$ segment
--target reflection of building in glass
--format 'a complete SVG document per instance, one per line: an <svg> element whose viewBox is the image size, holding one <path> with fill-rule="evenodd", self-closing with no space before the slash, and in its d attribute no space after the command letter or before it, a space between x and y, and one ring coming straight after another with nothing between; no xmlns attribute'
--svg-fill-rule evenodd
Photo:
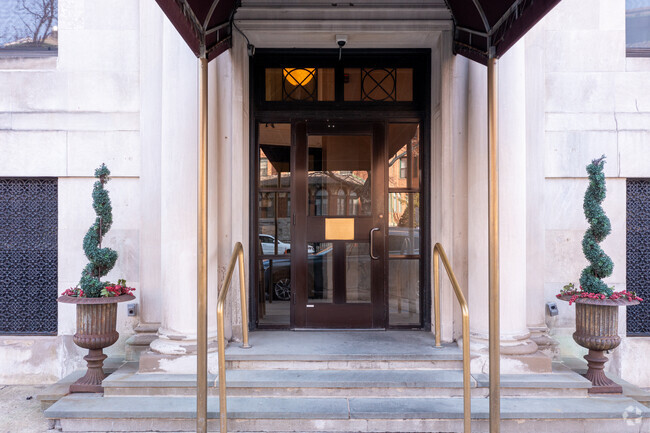
<svg viewBox="0 0 650 433"><path fill-rule="evenodd" d="M370 215L371 207L371 164L372 146L371 137L366 135L351 136L345 135L339 135L325 136L313 135L308 138L309 151L308 156L308 214L314 216L351 216Z"/></svg>
<svg viewBox="0 0 650 433"><path fill-rule="evenodd" d="M325 172L315 171L309 173L308 195L309 205L309 214L315 216L354 216L359 215L360 209L364 208L361 203L366 204L365 209L370 205L370 198L366 191L370 188L367 185L368 175L367 171L329 171Z"/></svg>
<svg viewBox="0 0 650 433"><path fill-rule="evenodd" d="M58 46L58 0L3 0L0 4L0 51L8 51L15 55L17 51L56 51Z"/></svg>
<svg viewBox="0 0 650 433"><path fill-rule="evenodd" d="M650 51L650 0L625 0L626 12L626 20L625 24L626 36L626 45L629 50L637 50L636 54L643 55L645 50L645 56L649 56L648 51Z"/></svg>

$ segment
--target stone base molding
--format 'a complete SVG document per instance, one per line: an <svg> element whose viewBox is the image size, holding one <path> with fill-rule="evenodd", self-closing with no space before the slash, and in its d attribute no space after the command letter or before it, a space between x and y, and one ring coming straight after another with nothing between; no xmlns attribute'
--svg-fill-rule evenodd
<svg viewBox="0 0 650 433"><path fill-rule="evenodd" d="M501 362L501 372L506 374L509 373L550 373L552 370L552 358L541 351L537 344L530 338L531 334L526 334L515 338L511 337L502 337L500 346ZM489 373L489 343L486 336L476 335L471 335L470 339L471 355L472 359L471 364L473 373Z"/></svg>

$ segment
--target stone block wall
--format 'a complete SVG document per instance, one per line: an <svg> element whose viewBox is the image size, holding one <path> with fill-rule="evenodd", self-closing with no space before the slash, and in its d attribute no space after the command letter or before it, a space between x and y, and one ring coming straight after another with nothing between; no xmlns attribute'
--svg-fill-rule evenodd
<svg viewBox="0 0 650 433"><path fill-rule="evenodd" d="M546 300L552 300L561 287L569 282L578 283L580 272L587 262L582 253L581 241L587 226L582 209L584 193L588 184L585 167L592 159L606 155L607 196L604 207L612 223L612 233L601 245L614 261L614 272L606 281L620 290L626 287L626 178L650 177L650 81L650 58L627 58L625 52L625 2L614 0L563 0L541 23L545 37L545 198L545 263L544 276ZM628 337L614 353L610 368L625 378L641 386L650 386L650 371L633 367L650 349L650 338ZM552 335L557 339L564 354L580 354L584 352L570 338L574 328L575 308L559 301L560 316L548 320ZM625 336L625 313L621 311L619 333Z"/></svg>
<svg viewBox="0 0 650 433"><path fill-rule="evenodd" d="M140 171L139 2L130 0L103 2L84 0L59 0L59 52L56 58L33 59L0 57L0 177L58 177L58 292L76 284L87 261L82 250L82 238L95 217L91 197L94 169L104 162L111 169L113 180L108 184L113 206L114 224L104 243L118 251L119 258L115 268L106 278L113 281L124 277L130 285L139 288ZM0 337L0 383L45 383L54 381L82 365L83 352L70 341L75 329L75 306L59 305L58 337L5 336ZM126 307L118 308L118 329L121 341L106 351L109 355L124 352L124 341L137 323L137 318L126 317Z"/></svg>

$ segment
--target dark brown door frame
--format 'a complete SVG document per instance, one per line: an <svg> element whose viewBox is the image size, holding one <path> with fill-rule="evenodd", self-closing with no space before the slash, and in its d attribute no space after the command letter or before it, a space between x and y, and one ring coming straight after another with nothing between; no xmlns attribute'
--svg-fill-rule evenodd
<svg viewBox="0 0 650 433"><path fill-rule="evenodd" d="M314 104L266 104L263 100L263 68L282 64L289 59L302 64L299 58L305 58L310 67L316 61L327 58L326 54L338 58L338 50L274 50L259 49L249 63L251 113L249 119L251 159L250 183L252 192L250 196L251 222L249 232L251 241L249 270L251 299L256 299L259 285L257 271L258 264L255 243L257 236L257 198L258 192L257 181L258 165L257 150L257 124L268 122L291 122L297 119L304 120L344 120L355 119L368 121L399 122L420 122L422 128L421 141L421 213L420 252L421 256L420 277L420 301L421 329L427 330L431 329L431 249L430 228L432 217L429 197L431 190L431 110L431 63L430 50L415 49L397 50L349 50L350 57L359 58L363 65L398 61L401 66L414 67L414 95L419 95L411 106L394 106L379 104L320 103ZM257 302L249 302L251 329L260 326L257 322ZM412 325L402 326L388 324L388 304L385 308L385 321L391 329L413 329ZM386 288L388 269L386 265L385 274ZM265 324L263 328L279 327Z"/></svg>

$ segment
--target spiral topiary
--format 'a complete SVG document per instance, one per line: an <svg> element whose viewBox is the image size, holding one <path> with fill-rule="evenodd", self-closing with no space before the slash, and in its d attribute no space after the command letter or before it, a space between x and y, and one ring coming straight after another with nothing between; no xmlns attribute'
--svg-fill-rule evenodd
<svg viewBox="0 0 650 433"><path fill-rule="evenodd" d="M83 249L89 262L82 272L80 287L85 297L95 298L100 297L103 289L111 283L100 281L101 277L106 275L114 266L118 256L117 252L109 248L101 248L102 237L109 231L112 224L112 208L109 196L104 186L109 180L110 171L103 163L95 172L95 177L99 179L94 183L92 195L93 201L93 207L97 216L95 222L88 230L83 240Z"/></svg>
<svg viewBox="0 0 650 433"><path fill-rule="evenodd" d="M581 272L580 283L583 291L604 294L608 296L612 294L612 290L601 279L611 275L613 270L613 263L611 259L601 248L599 244L611 231L611 224L609 219L603 211L601 204L606 195L605 178L603 171L605 155L594 161L586 167L589 177L589 185L586 191L583 206L586 218L590 226L585 233L582 243L583 252L590 264Z"/></svg>

